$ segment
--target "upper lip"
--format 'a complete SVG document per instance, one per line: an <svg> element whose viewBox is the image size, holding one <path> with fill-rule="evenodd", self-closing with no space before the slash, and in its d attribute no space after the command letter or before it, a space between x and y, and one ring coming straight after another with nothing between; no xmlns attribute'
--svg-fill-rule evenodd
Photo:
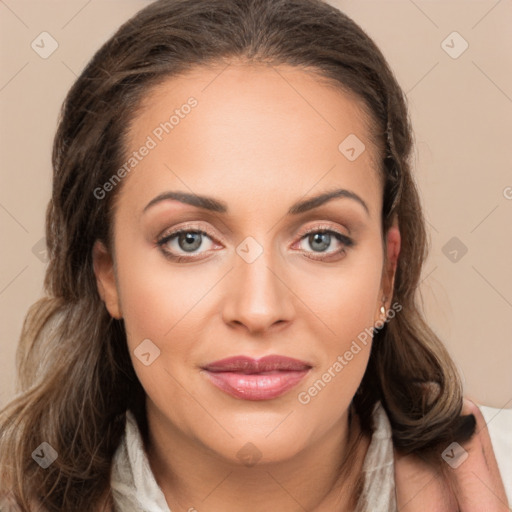
<svg viewBox="0 0 512 512"><path fill-rule="evenodd" d="M312 366L306 362L296 359L279 355L269 355L256 360L247 356L236 356L223 359L208 364L202 368L211 372L234 372L248 374L253 374L274 371L302 371L310 369Z"/></svg>

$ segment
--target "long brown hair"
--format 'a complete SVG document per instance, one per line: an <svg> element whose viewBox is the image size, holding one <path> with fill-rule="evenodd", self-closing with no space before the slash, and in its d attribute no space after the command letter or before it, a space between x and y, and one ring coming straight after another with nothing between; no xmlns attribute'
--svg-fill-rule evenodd
<svg viewBox="0 0 512 512"><path fill-rule="evenodd" d="M133 410L143 425L145 395L130 361L123 322L111 318L98 294L92 264L92 245L98 238L111 247L112 210L120 185L100 201L93 191L109 180L125 159L127 129L149 89L164 80L197 67L239 59L254 63L285 64L307 69L360 99L370 121L371 134L379 149L378 162L384 185L382 220L383 234L388 230L395 215L398 219L402 240L393 298L403 309L376 334L368 366L353 404L364 428L370 432L372 406L380 399L391 421L394 445L403 451L429 455L455 439L463 440L473 433L473 423L461 421L462 397L460 378L444 346L425 322L419 303L418 288L422 265L427 253L427 238L421 206L410 166L412 135L404 94L380 51L363 30L342 12L319 0L158 0L142 10L126 23L99 49L73 85L64 102L53 147L53 187L45 221L49 261L45 279L46 296L32 306L25 321L17 354L19 384L18 395L0 412L0 494L10 494L21 510L31 510L30 499L38 500L48 511L97 510L108 492L112 458L124 432L125 411ZM57 451L58 458L45 470L35 463L30 454L44 441Z"/></svg>

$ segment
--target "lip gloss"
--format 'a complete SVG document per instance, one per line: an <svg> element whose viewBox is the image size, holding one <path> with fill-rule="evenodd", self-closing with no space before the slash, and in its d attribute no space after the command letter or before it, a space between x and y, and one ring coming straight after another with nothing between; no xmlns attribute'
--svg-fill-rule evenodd
<svg viewBox="0 0 512 512"><path fill-rule="evenodd" d="M281 396L301 381L310 369L298 371L289 370L266 372L255 374L248 374L232 372L214 372L206 371L211 383L223 391L237 398L248 400L269 400Z"/></svg>

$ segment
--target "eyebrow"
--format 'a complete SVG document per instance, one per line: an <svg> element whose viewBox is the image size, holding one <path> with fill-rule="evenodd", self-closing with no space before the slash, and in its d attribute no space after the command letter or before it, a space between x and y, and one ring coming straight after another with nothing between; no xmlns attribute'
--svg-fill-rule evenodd
<svg viewBox="0 0 512 512"><path fill-rule="evenodd" d="M145 207L143 212L145 212L154 205L160 202L168 200L175 200L180 202L186 204L218 213L228 213L228 208L225 202L206 196L181 192L169 191L161 194L150 201ZM369 209L366 203L360 196L353 192L346 189L335 189L294 203L289 209L287 214L291 215L295 215L303 213L318 207L335 198L346 198L354 200L364 208L367 214L369 214Z"/></svg>

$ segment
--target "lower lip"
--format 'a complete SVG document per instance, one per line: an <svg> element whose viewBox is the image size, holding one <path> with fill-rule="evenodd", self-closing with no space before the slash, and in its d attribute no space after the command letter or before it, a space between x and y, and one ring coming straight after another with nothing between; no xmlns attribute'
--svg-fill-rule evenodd
<svg viewBox="0 0 512 512"><path fill-rule="evenodd" d="M213 385L234 397L246 400L267 400L279 397L298 384L310 370L298 371L277 371L265 374L245 374L230 372L215 372L205 371Z"/></svg>

